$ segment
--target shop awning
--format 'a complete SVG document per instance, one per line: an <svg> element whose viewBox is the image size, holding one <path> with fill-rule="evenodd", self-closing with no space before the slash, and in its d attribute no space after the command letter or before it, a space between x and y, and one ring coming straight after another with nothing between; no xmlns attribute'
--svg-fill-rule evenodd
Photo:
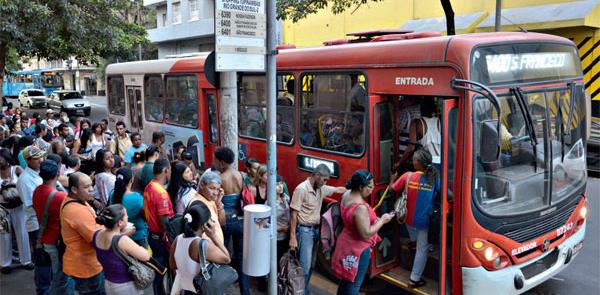
<svg viewBox="0 0 600 295"><path fill-rule="evenodd" d="M515 31L522 27L528 30L539 30L581 26L595 27L600 29L600 0L587 0L544 5L502 9L501 16L502 31ZM493 12L477 25L477 31L493 31L495 24L495 12Z"/></svg>
<svg viewBox="0 0 600 295"><path fill-rule="evenodd" d="M434 18L415 19L408 20L405 24L401 26L401 29L411 30L415 32L437 31L442 32L446 31L446 17L438 17ZM455 29L457 33L468 33L473 31L475 27L481 20L487 16L487 12L478 12L474 13L466 14L455 16Z"/></svg>

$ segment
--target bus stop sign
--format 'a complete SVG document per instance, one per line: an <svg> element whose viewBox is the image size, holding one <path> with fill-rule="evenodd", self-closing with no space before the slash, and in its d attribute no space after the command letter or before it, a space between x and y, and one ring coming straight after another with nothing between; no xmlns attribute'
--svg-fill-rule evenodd
<svg viewBox="0 0 600 295"><path fill-rule="evenodd" d="M265 72L266 36L266 27L265 0L215 0L215 34L216 72L240 71L247 72Z"/></svg>

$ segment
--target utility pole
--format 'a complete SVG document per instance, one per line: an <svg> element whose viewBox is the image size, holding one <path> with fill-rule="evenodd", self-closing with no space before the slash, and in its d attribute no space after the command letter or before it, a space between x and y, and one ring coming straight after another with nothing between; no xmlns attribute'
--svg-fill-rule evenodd
<svg viewBox="0 0 600 295"><path fill-rule="evenodd" d="M277 295L277 230L277 211L276 178L277 171L276 142L276 61L277 50L276 48L277 40L277 28L275 0L267 0L267 64L267 69L266 73L267 83L267 165L268 171L267 188L268 204L271 208L271 236L270 259L269 292L270 295Z"/></svg>
<svg viewBox="0 0 600 295"><path fill-rule="evenodd" d="M219 102L220 112L220 127L222 131L220 132L221 140L221 145L229 148L233 151L235 158L233 163L234 169L238 170L238 127L237 120L238 116L237 101L237 72L232 71L230 72L220 72L221 94Z"/></svg>
<svg viewBox="0 0 600 295"><path fill-rule="evenodd" d="M502 0L496 0L496 4L495 21L495 32L500 32L501 30L501 16L502 4Z"/></svg>

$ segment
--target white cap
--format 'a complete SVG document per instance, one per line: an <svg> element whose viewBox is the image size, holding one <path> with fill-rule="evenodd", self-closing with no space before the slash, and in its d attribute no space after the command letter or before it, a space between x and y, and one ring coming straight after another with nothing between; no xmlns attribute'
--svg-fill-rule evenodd
<svg viewBox="0 0 600 295"><path fill-rule="evenodd" d="M51 109L47 109L46 113L52 113L55 112Z"/></svg>

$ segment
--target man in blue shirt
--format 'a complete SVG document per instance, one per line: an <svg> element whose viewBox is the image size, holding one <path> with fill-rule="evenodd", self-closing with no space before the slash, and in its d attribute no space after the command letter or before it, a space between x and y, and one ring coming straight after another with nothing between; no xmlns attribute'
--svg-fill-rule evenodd
<svg viewBox="0 0 600 295"><path fill-rule="evenodd" d="M133 157L136 152L142 152L146 150L147 149L147 145L142 143L141 135L139 133L135 132L133 133L132 133L130 137L132 144L132 146L127 149L125 153L124 162L129 166L131 166L132 161Z"/></svg>

